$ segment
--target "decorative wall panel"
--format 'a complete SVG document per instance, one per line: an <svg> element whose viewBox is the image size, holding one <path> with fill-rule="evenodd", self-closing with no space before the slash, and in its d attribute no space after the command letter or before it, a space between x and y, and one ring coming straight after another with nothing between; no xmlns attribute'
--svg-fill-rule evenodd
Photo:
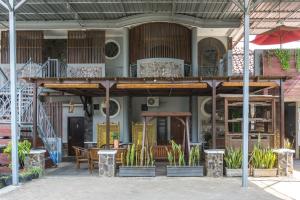
<svg viewBox="0 0 300 200"><path fill-rule="evenodd" d="M90 30L86 31L69 31L68 34L67 51L68 49L68 63L105 63L105 56L104 52L105 42L105 31L95 30Z"/></svg>
<svg viewBox="0 0 300 200"><path fill-rule="evenodd" d="M191 30L181 25L176 24L172 23L167 23L162 22L158 23L149 23L140 25L135 27L130 30L130 64L136 64L137 60L148 58L175 58L183 60L187 64L191 64Z"/></svg>
<svg viewBox="0 0 300 200"><path fill-rule="evenodd" d="M179 59L161 58L149 58L151 59L146 59L138 60L137 63L137 77L183 77L184 75L184 61Z"/></svg>
<svg viewBox="0 0 300 200"><path fill-rule="evenodd" d="M26 63L29 59L30 58L36 63L42 63L42 59L43 37L43 31L17 31L16 36L16 47L17 45L16 54L17 59L16 62L19 63ZM9 35L8 31L2 31L1 34L1 63L4 64L8 64L9 62Z"/></svg>

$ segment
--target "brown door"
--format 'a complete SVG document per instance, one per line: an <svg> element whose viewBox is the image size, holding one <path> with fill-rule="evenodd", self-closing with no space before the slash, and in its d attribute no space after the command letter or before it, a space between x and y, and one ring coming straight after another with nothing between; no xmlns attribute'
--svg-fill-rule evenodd
<svg viewBox="0 0 300 200"><path fill-rule="evenodd" d="M184 126L179 120L175 118L171 118L171 140L174 140L177 144L181 144L181 146L183 142L184 130Z"/></svg>
<svg viewBox="0 0 300 200"><path fill-rule="evenodd" d="M73 156L74 155L74 151L72 147L73 146L85 147L84 146L84 117L69 117L68 120L68 152L69 156Z"/></svg>

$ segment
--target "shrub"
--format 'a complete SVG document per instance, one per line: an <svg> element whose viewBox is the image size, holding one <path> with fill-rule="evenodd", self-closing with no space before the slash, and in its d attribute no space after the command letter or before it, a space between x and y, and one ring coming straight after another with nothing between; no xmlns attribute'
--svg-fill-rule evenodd
<svg viewBox="0 0 300 200"><path fill-rule="evenodd" d="M231 147L232 148L227 148L224 156L224 160L227 168L232 169L240 169L242 165L242 152L241 148L235 149Z"/></svg>

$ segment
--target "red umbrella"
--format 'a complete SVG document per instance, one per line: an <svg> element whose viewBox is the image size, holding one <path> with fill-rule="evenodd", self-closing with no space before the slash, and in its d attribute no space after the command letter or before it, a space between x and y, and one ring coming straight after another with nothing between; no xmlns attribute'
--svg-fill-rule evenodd
<svg viewBox="0 0 300 200"><path fill-rule="evenodd" d="M300 28L298 27L293 27L281 25L275 28L265 32L256 36L254 40L251 41L251 43L259 45L267 45L282 44L295 41L300 40Z"/></svg>

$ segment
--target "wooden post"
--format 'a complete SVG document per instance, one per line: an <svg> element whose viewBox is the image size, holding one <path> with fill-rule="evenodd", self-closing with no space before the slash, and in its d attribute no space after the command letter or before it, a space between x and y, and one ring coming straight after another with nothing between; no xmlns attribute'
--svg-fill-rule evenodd
<svg viewBox="0 0 300 200"><path fill-rule="evenodd" d="M33 90L33 121L32 138L33 148L36 148L37 146L37 140L38 136L37 123L38 118L37 117L38 108L37 101L38 100L37 91L38 88L36 83L34 83Z"/></svg>
<svg viewBox="0 0 300 200"><path fill-rule="evenodd" d="M285 120L284 113L284 82L281 78L280 81L280 143L281 147L284 147L285 130L285 123L284 118Z"/></svg>
<svg viewBox="0 0 300 200"><path fill-rule="evenodd" d="M213 149L216 149L216 82L214 79L212 82L212 143Z"/></svg>

